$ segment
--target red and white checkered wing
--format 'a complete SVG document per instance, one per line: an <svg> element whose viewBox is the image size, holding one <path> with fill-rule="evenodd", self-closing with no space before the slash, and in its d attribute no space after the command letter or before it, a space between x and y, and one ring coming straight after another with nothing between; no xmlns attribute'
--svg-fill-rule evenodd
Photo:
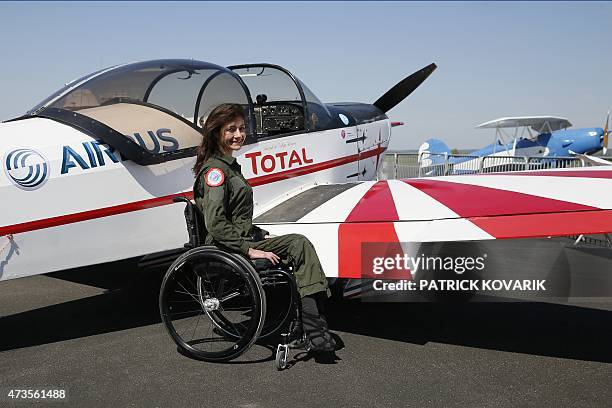
<svg viewBox="0 0 612 408"><path fill-rule="evenodd" d="M368 242L418 242L459 241L540 237L612 233L612 169L609 165L596 168L564 169L541 171L455 176L366 182L349 185L338 194L323 200L325 186L319 186L294 197L264 214L265 228L277 234L295 232L304 234L314 243L329 276L335 276L331 270L342 271L341 276L358 277L361 245ZM318 197L316 205L308 207L309 197Z"/></svg>

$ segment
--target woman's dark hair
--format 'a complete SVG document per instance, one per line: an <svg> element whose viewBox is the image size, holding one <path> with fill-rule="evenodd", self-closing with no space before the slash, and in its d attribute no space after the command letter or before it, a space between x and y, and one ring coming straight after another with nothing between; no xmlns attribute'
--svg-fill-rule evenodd
<svg viewBox="0 0 612 408"><path fill-rule="evenodd" d="M204 125L201 132L203 136L202 142L197 148L197 157L193 172L197 175L205 162L213 155L220 151L220 130L225 124L239 118L246 120L244 109L240 104L226 103L218 106L211 111Z"/></svg>

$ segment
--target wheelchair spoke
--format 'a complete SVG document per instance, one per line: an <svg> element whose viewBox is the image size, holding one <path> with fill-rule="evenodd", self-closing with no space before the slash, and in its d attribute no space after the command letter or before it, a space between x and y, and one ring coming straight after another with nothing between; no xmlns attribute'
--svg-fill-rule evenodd
<svg viewBox="0 0 612 408"><path fill-rule="evenodd" d="M175 293L183 294L187 295L191 297L195 300L197 301L197 299L196 295L186 291L181 291L175 290ZM187 301L182 301L185 302L189 302Z"/></svg>
<svg viewBox="0 0 612 408"><path fill-rule="evenodd" d="M200 321L201 315L198 315L198 320L197 318L196 324L194 328L193 333L191 339L192 340L194 339L197 328Z"/></svg>
<svg viewBox="0 0 612 408"><path fill-rule="evenodd" d="M218 300L222 303L233 298L240 295L240 292L233 292L233 293L226 295Z"/></svg>
<svg viewBox="0 0 612 408"><path fill-rule="evenodd" d="M221 308L219 309L225 312L239 312L250 311L253 309L247 306L243 306L245 307L239 307Z"/></svg>
<svg viewBox="0 0 612 408"><path fill-rule="evenodd" d="M197 287L196 283L194 281L190 280L188 274L185 274L185 278L191 285L195 290ZM195 276L197 282L197 274L193 268L191 266L190 270Z"/></svg>
<svg viewBox="0 0 612 408"><path fill-rule="evenodd" d="M180 292L175 290L175 292L180 293L186 294L192 297L196 302L200 303L198 298L193 294L191 294L181 283L177 283L186 291L184 292Z"/></svg>
<svg viewBox="0 0 612 408"><path fill-rule="evenodd" d="M193 313L197 312L201 314L202 310L200 309L197 309L193 310L177 312L173 312L169 313L169 315L174 316L176 316L184 314Z"/></svg>
<svg viewBox="0 0 612 408"><path fill-rule="evenodd" d="M228 308L224 308L220 305L219 307L221 311L226 312L236 312L251 311L251 307L244 307ZM242 323L241 322L235 323L230 321L226 319L235 329L237 324L241 325L242 330L246 330L246 326ZM246 313L241 313L242 316ZM241 333L238 331L236 331L236 333Z"/></svg>

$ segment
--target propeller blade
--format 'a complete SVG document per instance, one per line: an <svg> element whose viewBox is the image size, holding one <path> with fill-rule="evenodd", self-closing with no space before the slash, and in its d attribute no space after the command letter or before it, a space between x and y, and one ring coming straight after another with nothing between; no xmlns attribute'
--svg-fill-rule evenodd
<svg viewBox="0 0 612 408"><path fill-rule="evenodd" d="M604 131L603 150L603 154L606 155L607 153L608 146L608 142L609 134L608 125L610 114L609 110L608 112L607 119L606 118L606 123Z"/></svg>
<svg viewBox="0 0 612 408"><path fill-rule="evenodd" d="M388 111L394 107L409 95L424 82L427 78L437 67L435 63L432 63L402 80L372 104L384 112Z"/></svg>

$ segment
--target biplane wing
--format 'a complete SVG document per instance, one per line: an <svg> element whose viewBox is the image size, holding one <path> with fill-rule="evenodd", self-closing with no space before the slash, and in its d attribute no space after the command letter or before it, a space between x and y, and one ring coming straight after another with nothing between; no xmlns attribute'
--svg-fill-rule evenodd
<svg viewBox="0 0 612 408"><path fill-rule="evenodd" d="M320 185L299 193L256 217L255 222L273 234L302 233L312 241L316 248L327 275L349 278L360 277L360 255L362 243L462 241L563 236L582 234L598 234L612 232L612 165L595 168L583 168L441 177Z"/></svg>
<svg viewBox="0 0 612 408"><path fill-rule="evenodd" d="M587 166L612 166L612 162L600 157L588 155L586 154L577 154L576 156L581 159L585 162Z"/></svg>
<svg viewBox="0 0 612 408"><path fill-rule="evenodd" d="M571 122L565 118L550 116L527 116L523 117L504 117L480 124L475 127L479 129L494 128L506 128L529 127L540 133L545 132L551 132L567 128L572 126Z"/></svg>

